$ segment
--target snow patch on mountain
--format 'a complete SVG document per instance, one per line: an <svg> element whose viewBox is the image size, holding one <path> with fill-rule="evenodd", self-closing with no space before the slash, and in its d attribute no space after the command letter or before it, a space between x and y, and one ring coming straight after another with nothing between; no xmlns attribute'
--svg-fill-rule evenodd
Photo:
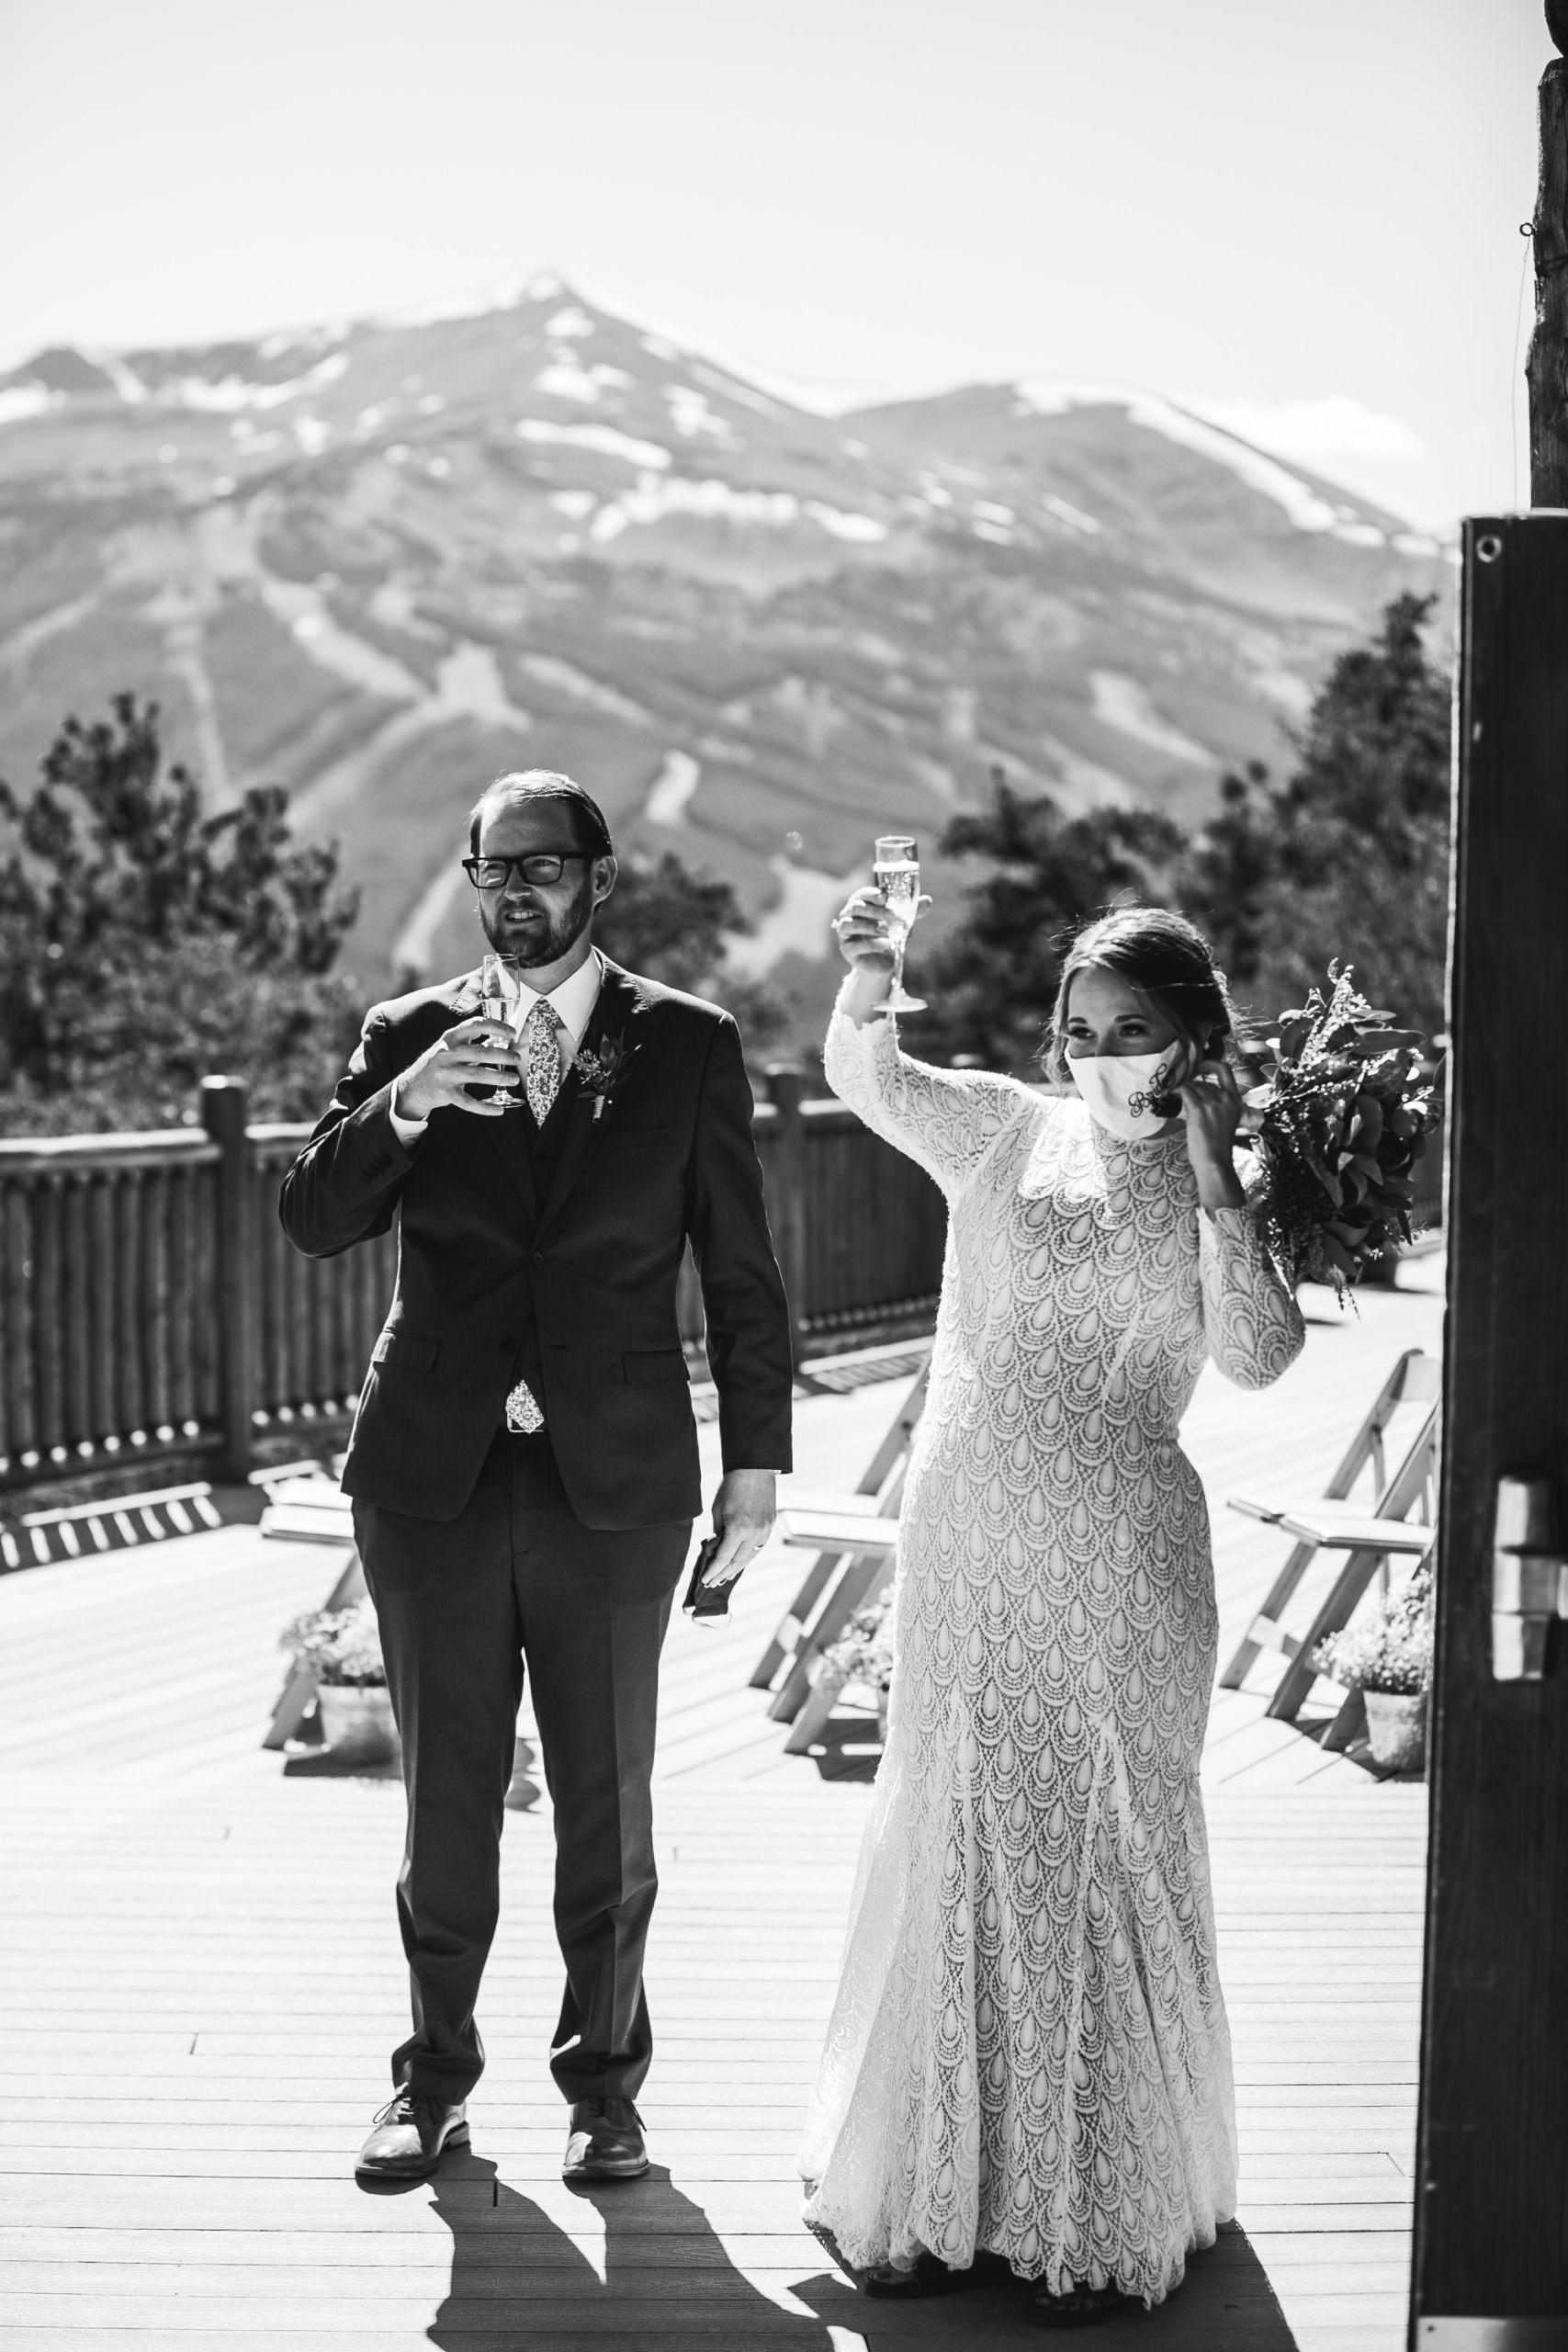
<svg viewBox="0 0 1568 2352"><path fill-rule="evenodd" d="M655 724L651 713L631 698L558 656L528 653L521 659L525 673L540 684L607 715L643 728Z"/></svg>
<svg viewBox="0 0 1568 2352"><path fill-rule="evenodd" d="M1149 748L1176 759L1207 766L1213 764L1211 752L1160 718L1145 688L1137 680L1114 671L1095 669L1089 673L1095 717L1104 724Z"/></svg>
<svg viewBox="0 0 1568 2352"><path fill-rule="evenodd" d="M700 364L692 364L690 373L721 396L749 407L760 413L777 419L786 417L789 412L777 401L756 390L749 384Z"/></svg>
<svg viewBox="0 0 1568 2352"><path fill-rule="evenodd" d="M795 864L783 854L774 854L768 862L781 887L780 899L761 916L750 935L732 936L726 946L728 966L750 977L761 977L791 951L815 960L822 956L828 942L829 921L852 888L867 878L867 868L863 865L841 877Z"/></svg>
<svg viewBox="0 0 1568 2352"><path fill-rule="evenodd" d="M632 380L624 371L599 365L584 370L566 346L567 356L557 356L534 379L535 388L547 397L594 404L602 400L606 384L625 389Z"/></svg>
<svg viewBox="0 0 1568 2352"><path fill-rule="evenodd" d="M664 387L664 397L671 412L671 418L677 432L687 437L707 435L725 447L739 447L739 437L726 420L715 413L704 393L686 384L671 384Z"/></svg>
<svg viewBox="0 0 1568 2352"><path fill-rule="evenodd" d="M23 421L40 414L63 401L65 395L52 393L43 387L25 385L0 390L0 425Z"/></svg>
<svg viewBox="0 0 1568 2352"><path fill-rule="evenodd" d="M1090 535L1100 535L1104 527L1097 519L1055 493L1042 493L1041 505L1044 511L1073 530Z"/></svg>
<svg viewBox="0 0 1568 2352"><path fill-rule="evenodd" d="M557 312L545 324L545 334L554 340L571 340L590 337L596 333L594 322L581 308L573 304Z"/></svg>
<svg viewBox="0 0 1568 2352"><path fill-rule="evenodd" d="M700 763L688 752L672 749L666 753L661 770L649 792L644 811L647 820L668 828L684 824L684 812L698 786L702 774Z"/></svg>
<svg viewBox="0 0 1568 2352"><path fill-rule="evenodd" d="M636 489L603 504L590 527L592 538L603 544L615 538L630 526L650 526L674 514L785 528L806 519L840 539L871 543L886 537L886 526L875 518L835 508L824 502L800 499L793 492L737 489L716 479L695 480L677 475L663 479L645 473Z"/></svg>
<svg viewBox="0 0 1568 2352"><path fill-rule="evenodd" d="M395 971L411 973L422 978L434 967L436 937L445 921L458 903L468 885L461 865L455 860L445 865L422 894L393 945L390 959Z"/></svg>
<svg viewBox="0 0 1568 2352"><path fill-rule="evenodd" d="M349 368L348 355L340 352L329 356L303 376L277 384L254 383L233 374L216 380L190 375L177 378L158 389L158 400L192 409L217 413L272 409L310 395L342 379Z"/></svg>
<svg viewBox="0 0 1568 2352"><path fill-rule="evenodd" d="M1334 532L1342 537L1345 530L1337 509L1286 468L1225 431L1154 394L1131 388L1090 380L1030 379L1017 383L1018 413L1061 414L1077 406L1113 406L1124 409L1132 422L1225 466L1251 488L1282 506L1296 528L1311 533Z"/></svg>
<svg viewBox="0 0 1568 2352"><path fill-rule="evenodd" d="M558 425L543 420L523 419L514 427L517 437L540 444L551 443L590 449L601 454L620 458L637 468L663 470L672 463L670 452L660 446L625 434L612 427L593 424Z"/></svg>

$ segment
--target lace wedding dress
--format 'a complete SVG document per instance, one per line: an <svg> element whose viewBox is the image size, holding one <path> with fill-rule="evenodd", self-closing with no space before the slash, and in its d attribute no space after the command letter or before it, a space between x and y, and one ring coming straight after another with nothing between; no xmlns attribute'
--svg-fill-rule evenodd
<svg viewBox="0 0 1568 2352"><path fill-rule="evenodd" d="M1056 2293L1080 2279L1157 2302L1234 2211L1235 2152L1230 2044L1217 1968L1199 1765L1215 1662L1216 1615L1205 1498L1176 1434L1206 1355L1243 1388L1271 1383L1301 1350L1300 1316L1245 1209L1201 1213L1182 1134L1128 1146L1092 1122L1084 1107L984 1073L938 1071L902 1056L890 1020L858 1026L836 1013L828 1040L829 1083L868 1125L924 1166L948 1196L950 1227L928 1403L916 1435L901 1514L888 1736L865 1836L842 1976L802 2147L809 2220L827 2225L852 2263L908 2265L923 2247L957 2267L986 2248Z"/></svg>

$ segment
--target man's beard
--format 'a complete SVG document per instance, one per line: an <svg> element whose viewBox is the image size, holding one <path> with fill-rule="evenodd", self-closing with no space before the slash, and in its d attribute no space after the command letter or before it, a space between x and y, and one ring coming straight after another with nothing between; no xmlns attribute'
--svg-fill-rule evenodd
<svg viewBox="0 0 1568 2352"><path fill-rule="evenodd" d="M557 912L540 903L525 910L537 919L522 922L509 917L504 905L494 911L481 907L481 924L491 947L506 961L525 969L551 965L569 953L587 928L593 912L592 876L586 877L566 908Z"/></svg>

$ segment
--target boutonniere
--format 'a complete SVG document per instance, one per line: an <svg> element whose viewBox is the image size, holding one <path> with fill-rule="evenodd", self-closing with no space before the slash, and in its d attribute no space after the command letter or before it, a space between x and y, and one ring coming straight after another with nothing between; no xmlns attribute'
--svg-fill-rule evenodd
<svg viewBox="0 0 1568 2352"><path fill-rule="evenodd" d="M620 1035L605 1035L597 1050L582 1047L577 1052L572 1064L581 1092L592 1100L594 1122L599 1120L611 1102L626 1063L637 1048L628 1046Z"/></svg>

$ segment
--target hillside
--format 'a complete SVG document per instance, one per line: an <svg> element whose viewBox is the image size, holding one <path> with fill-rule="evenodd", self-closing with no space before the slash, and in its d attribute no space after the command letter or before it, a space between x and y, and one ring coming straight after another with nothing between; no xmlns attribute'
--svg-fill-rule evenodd
<svg viewBox="0 0 1568 2352"><path fill-rule="evenodd" d="M732 878L761 926L742 952L760 969L814 942L876 831L897 823L932 840L951 808L981 794L990 764L1071 806L1142 797L1190 820L1208 806L1224 765L1280 753L1279 721L1299 716L1330 657L1397 591L1447 581L1438 547L1391 517L1145 392L1064 381L992 385L824 418L585 301L556 279L536 279L516 297L460 315L349 323L200 349L42 353L0 382L0 772L25 782L63 713L92 714L121 687L161 697L171 747L197 769L216 803L254 779L285 784L302 832L336 836L365 898L353 960L372 986L398 967L450 970L468 960L473 920L454 859L461 817L488 776L516 763L567 766L603 797L624 847L671 848Z"/></svg>

